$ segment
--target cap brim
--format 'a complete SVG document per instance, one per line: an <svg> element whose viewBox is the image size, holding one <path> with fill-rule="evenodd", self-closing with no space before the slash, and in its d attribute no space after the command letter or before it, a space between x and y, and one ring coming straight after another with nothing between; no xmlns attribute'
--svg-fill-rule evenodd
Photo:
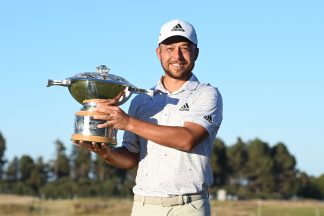
<svg viewBox="0 0 324 216"><path fill-rule="evenodd" d="M178 42L189 42L193 44L195 44L195 43L186 37L184 36L178 35L175 35L171 36L165 39L158 44L170 44Z"/></svg>

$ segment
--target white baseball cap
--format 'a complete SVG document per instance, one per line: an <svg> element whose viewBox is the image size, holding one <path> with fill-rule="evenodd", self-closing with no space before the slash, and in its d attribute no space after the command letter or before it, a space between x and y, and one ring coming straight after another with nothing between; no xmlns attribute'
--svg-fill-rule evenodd
<svg viewBox="0 0 324 216"><path fill-rule="evenodd" d="M197 45L198 43L196 32L193 26L189 23L185 21L179 19L175 19L166 23L161 26L160 33L158 41L158 45L159 44L168 38L172 37L173 36L181 36L186 38L192 42L193 43Z"/></svg>

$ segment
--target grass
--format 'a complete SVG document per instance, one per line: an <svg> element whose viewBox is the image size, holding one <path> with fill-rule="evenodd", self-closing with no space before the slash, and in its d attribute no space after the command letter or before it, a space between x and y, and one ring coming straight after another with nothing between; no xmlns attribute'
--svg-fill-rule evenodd
<svg viewBox="0 0 324 216"><path fill-rule="evenodd" d="M274 201L272 200L268 201L252 200L247 201L220 202L212 201L212 209L213 215L238 216L324 216L324 203L317 201L282 201L278 200Z"/></svg>
<svg viewBox="0 0 324 216"><path fill-rule="evenodd" d="M84 216L82 215L101 216L107 215L114 216L129 216L131 211L132 201L127 199L86 198L70 200L43 200L31 197L8 195L0 195L0 215L25 216L40 216L38 215L51 216L57 215L64 216ZM324 216L324 202L307 200L305 201L261 201L257 200L241 201L232 201L220 202L211 200L212 215L223 216Z"/></svg>

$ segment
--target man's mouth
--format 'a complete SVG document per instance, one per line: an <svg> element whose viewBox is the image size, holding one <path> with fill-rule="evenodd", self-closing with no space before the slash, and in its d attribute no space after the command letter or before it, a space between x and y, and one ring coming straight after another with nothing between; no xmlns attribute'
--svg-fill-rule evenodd
<svg viewBox="0 0 324 216"><path fill-rule="evenodd" d="M184 65L184 63L178 62L174 63L176 62L170 64L174 67L180 67Z"/></svg>

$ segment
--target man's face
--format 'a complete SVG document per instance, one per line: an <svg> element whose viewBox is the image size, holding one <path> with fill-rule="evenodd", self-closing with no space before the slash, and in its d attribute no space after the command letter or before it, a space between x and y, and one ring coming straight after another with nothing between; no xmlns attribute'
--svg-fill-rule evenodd
<svg viewBox="0 0 324 216"><path fill-rule="evenodd" d="M161 43L156 50L159 59L164 70L166 75L174 79L187 80L191 74L194 67L195 61L198 56L198 49L195 45L188 41L181 38L173 38L165 42Z"/></svg>

